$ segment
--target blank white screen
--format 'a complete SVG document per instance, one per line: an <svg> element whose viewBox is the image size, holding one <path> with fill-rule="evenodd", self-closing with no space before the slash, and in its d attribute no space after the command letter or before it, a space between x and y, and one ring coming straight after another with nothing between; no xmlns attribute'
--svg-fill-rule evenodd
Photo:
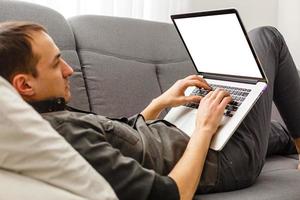
<svg viewBox="0 0 300 200"><path fill-rule="evenodd" d="M175 19L175 22L184 41L199 72L243 76L249 77L262 78L259 68L252 53L236 15L234 14L224 14L220 15L216 15L184 18Z"/></svg>

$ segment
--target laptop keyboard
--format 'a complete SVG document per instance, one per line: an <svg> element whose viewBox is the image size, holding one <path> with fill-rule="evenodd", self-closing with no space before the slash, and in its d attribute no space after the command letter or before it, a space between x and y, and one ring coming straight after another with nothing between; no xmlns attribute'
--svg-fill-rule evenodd
<svg viewBox="0 0 300 200"><path fill-rule="evenodd" d="M222 89L230 93L231 96L233 100L226 106L224 113L225 116L232 117L235 112L248 95L251 91L252 90L248 89L233 87L218 85L211 84L210 87L211 85L212 90L216 90L218 88ZM195 88L190 95L194 95L203 96L203 97L210 92L210 91L203 88ZM188 104L184 105L188 107L197 109L199 105L198 103L190 103Z"/></svg>

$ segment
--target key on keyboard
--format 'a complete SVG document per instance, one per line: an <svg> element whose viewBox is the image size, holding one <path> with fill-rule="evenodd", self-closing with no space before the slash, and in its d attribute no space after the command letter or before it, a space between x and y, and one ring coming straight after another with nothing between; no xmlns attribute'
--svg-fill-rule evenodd
<svg viewBox="0 0 300 200"><path fill-rule="evenodd" d="M233 100L226 106L224 114L225 116L232 117L235 112L251 91L250 89L239 88L235 87L225 86L211 84L210 87L211 85L212 90L217 90L215 89L220 88L229 92ZM210 91L203 88L195 88L191 94L192 95L204 96L207 95ZM199 105L198 103L188 103L190 104L186 104L185 106L197 109Z"/></svg>

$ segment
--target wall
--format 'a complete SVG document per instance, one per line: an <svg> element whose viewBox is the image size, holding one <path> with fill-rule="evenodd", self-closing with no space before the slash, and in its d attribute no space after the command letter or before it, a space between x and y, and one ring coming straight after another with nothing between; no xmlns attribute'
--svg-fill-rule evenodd
<svg viewBox="0 0 300 200"><path fill-rule="evenodd" d="M279 29L284 36L288 45L295 62L300 71L300 0L186 0L186 2L184 10L188 12L227 8L234 7L239 11L245 26L248 31L256 27L261 26L269 25L274 26Z"/></svg>
<svg viewBox="0 0 300 200"><path fill-rule="evenodd" d="M190 2L187 9L190 11L208 10L212 9L231 8L231 7L236 8L239 12L246 27L249 30L255 27L263 25L277 25L277 9L278 5L277 0L205 0L207 1L201 0L190 0Z"/></svg>
<svg viewBox="0 0 300 200"><path fill-rule="evenodd" d="M286 41L288 45L295 62L296 63L299 70L300 70L300 1L298 0L279 0L278 3L278 27L279 29L285 37Z"/></svg>

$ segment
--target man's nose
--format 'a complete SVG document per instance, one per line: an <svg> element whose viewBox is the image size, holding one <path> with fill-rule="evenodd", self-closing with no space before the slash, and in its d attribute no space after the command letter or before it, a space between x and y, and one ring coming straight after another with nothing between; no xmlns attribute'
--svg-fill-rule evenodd
<svg viewBox="0 0 300 200"><path fill-rule="evenodd" d="M71 76L72 75L74 71L70 65L69 65L64 61L63 60L63 64L62 71L63 75L65 78Z"/></svg>

